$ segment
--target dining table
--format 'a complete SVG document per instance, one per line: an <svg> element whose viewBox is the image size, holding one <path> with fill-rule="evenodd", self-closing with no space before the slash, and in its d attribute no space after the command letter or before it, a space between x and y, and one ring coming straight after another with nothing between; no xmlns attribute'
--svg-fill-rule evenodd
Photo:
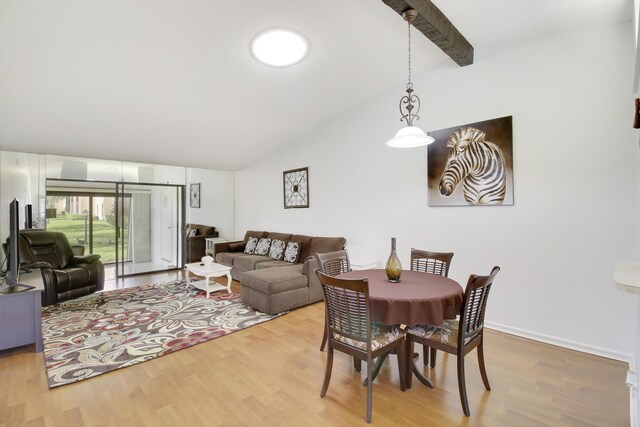
<svg viewBox="0 0 640 427"><path fill-rule="evenodd" d="M447 319L455 319L461 305L463 296L463 290L460 284L455 280L435 274L410 270L402 270L399 282L390 282L384 269L367 269L365 270L354 270L340 274L336 277L343 279L368 278L369 296L372 321L384 323L390 325L402 325L413 326L423 324L441 325ZM373 369L372 378L376 376L386 356L385 355L378 358ZM416 368L412 363L412 370L422 382L431 387L430 381L418 372Z"/></svg>

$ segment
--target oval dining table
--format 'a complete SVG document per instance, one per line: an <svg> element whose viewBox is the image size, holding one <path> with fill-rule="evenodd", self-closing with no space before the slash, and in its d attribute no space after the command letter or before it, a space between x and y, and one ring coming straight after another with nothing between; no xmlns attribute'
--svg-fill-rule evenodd
<svg viewBox="0 0 640 427"><path fill-rule="evenodd" d="M449 278L429 273L407 270L402 270L400 281L396 283L389 282L384 269L369 269L365 270L356 270L339 274L337 278L348 279L368 278L369 295L372 320L390 325L407 325L411 326L423 324L441 325L445 319L455 319L462 301L463 289L459 283ZM372 377L375 378L386 356L379 357L373 370ZM425 378L416 371L414 366L412 370L417 374L419 379L427 385L432 387L429 380Z"/></svg>

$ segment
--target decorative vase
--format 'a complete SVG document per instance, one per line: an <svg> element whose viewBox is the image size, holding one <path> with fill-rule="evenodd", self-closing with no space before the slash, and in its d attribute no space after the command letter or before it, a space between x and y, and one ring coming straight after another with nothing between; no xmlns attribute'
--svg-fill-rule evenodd
<svg viewBox="0 0 640 427"><path fill-rule="evenodd" d="M391 240L391 253L387 261L385 269L389 282L396 283L400 281L400 279L402 268L401 264L396 252L396 239L394 236Z"/></svg>

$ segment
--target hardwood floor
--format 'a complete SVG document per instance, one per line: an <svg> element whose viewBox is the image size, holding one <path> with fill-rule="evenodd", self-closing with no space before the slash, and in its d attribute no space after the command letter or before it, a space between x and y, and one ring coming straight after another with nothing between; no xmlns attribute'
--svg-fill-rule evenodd
<svg viewBox="0 0 640 427"><path fill-rule="evenodd" d="M332 379L325 399L319 397L327 352L319 352L324 312L322 302L290 312L277 319L157 359L52 390L48 390L42 354L35 354L33 346L0 352L0 426L32 426L181 425L302 426L321 425L342 426L365 425L366 388L362 386L363 374L354 373L351 359L340 352L335 353ZM438 352L438 367L428 375L436 386L433 390L414 380L412 389L401 393L395 356L385 363L373 387L373 425L393 426L629 426L629 394L625 382L627 364L488 330L485 345L486 364L492 391L485 390L479 373L475 351L465 357L471 417L464 417L459 399L456 376L456 359ZM181 271L167 274L129 278L123 283L106 283L109 289L181 278ZM235 281L232 288L237 293L239 285Z"/></svg>

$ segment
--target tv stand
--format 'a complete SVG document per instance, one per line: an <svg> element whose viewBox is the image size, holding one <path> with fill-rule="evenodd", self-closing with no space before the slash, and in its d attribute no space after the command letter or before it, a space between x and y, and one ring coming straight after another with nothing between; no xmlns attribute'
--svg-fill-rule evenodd
<svg viewBox="0 0 640 427"><path fill-rule="evenodd" d="M30 289L34 289L36 287L20 283L17 283L13 285L6 285L2 287L0 287L0 294L12 294L21 292L26 291Z"/></svg>
<svg viewBox="0 0 640 427"><path fill-rule="evenodd" d="M8 349L31 344L35 344L35 352L41 352L43 348L42 339L41 304L44 287L40 270L36 269L31 273L20 275L18 287L12 286L16 292L0 293L0 350Z"/></svg>

